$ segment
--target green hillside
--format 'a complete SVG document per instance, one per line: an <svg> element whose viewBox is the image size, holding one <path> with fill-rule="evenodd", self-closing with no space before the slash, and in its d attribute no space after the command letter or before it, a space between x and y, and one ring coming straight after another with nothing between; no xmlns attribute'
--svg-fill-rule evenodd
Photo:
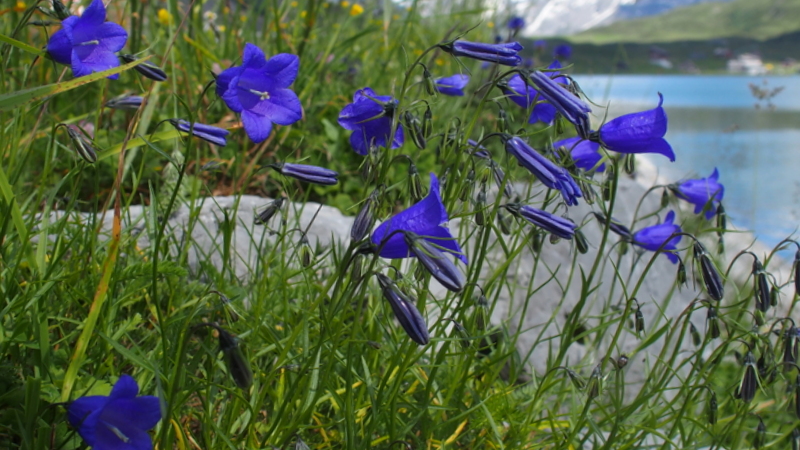
<svg viewBox="0 0 800 450"><path fill-rule="evenodd" d="M739 37L763 40L800 30L800 0L738 0L730 3L708 3L677 9L663 15L615 23L611 25L590 30L571 37L571 41L575 42L599 44L617 42L629 42L646 43L696 40L696 41L727 37Z"/></svg>

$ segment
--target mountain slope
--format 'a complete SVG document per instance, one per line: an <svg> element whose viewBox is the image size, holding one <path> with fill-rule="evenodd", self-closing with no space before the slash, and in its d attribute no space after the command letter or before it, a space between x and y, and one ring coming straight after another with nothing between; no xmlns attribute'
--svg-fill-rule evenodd
<svg viewBox="0 0 800 450"><path fill-rule="evenodd" d="M733 0L528 0L516 2L516 14L524 17L528 25L523 32L523 36L547 36L572 34L589 29L596 26L605 25L622 20L661 14L672 9L700 3L713 2L727 2ZM495 0L497 7L502 8L506 3L499 0Z"/></svg>
<svg viewBox="0 0 800 450"><path fill-rule="evenodd" d="M571 37L571 41L597 44L615 42L636 42L640 43L681 41L688 40L706 40L725 37L743 37L763 40L800 30L800 0L736 0L729 3L710 3L675 9L663 15L615 23L613 25L589 30Z"/></svg>

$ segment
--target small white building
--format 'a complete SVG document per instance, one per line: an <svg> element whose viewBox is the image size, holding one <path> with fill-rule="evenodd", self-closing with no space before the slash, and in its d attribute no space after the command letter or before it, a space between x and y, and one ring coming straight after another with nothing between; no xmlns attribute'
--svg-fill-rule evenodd
<svg viewBox="0 0 800 450"><path fill-rule="evenodd" d="M744 73L748 75L763 75L767 73L767 70L759 56L751 53L744 53L727 61L727 70L732 73Z"/></svg>

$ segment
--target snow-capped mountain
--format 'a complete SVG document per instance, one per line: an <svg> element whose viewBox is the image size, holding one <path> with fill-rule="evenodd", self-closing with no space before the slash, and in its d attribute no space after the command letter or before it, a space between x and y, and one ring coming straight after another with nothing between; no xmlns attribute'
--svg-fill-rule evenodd
<svg viewBox="0 0 800 450"><path fill-rule="evenodd" d="M674 8L709 2L719 2L732 0L528 0L526 1L513 1L509 8L525 18L527 25L523 32L523 36L546 36L574 34L596 26L605 25L621 20L665 13Z"/></svg>

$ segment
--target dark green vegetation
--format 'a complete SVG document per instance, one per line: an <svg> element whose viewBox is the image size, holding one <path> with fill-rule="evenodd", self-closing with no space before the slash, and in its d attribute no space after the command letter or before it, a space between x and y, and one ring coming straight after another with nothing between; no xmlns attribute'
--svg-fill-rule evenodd
<svg viewBox="0 0 800 450"><path fill-rule="evenodd" d="M709 3L679 8L662 15L617 23L583 32L571 38L574 42L601 44L622 42L639 43L661 43L679 41L702 41L714 39L739 37L760 40L766 40L797 31L800 27L800 0L737 0L729 3Z"/></svg>

